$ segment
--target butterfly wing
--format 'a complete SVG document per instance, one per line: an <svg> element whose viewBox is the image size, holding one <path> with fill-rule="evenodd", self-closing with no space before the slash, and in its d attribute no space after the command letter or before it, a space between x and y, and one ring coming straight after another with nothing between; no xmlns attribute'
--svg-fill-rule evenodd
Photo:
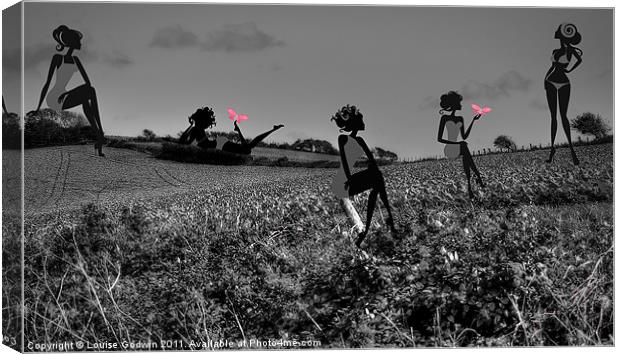
<svg viewBox="0 0 620 354"><path fill-rule="evenodd" d="M484 107L483 109L482 107L481 114L483 114L483 115L491 112L493 110L489 107Z"/></svg>
<svg viewBox="0 0 620 354"><path fill-rule="evenodd" d="M235 118L237 115L236 111L231 108L228 108L227 111L229 115L229 119L233 121L235 120Z"/></svg>
<svg viewBox="0 0 620 354"><path fill-rule="evenodd" d="M482 112L481 107L474 103L472 103L471 106L473 113L477 114L481 114Z"/></svg>
<svg viewBox="0 0 620 354"><path fill-rule="evenodd" d="M238 120L239 122L243 121L248 120L248 116L244 114L239 114L238 116Z"/></svg>

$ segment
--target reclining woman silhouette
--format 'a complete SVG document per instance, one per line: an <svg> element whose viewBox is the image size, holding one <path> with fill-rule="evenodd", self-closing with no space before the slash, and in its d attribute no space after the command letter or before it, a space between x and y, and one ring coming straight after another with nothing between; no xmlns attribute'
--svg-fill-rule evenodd
<svg viewBox="0 0 620 354"><path fill-rule="evenodd" d="M236 121L234 122L235 130L239 134L240 143L228 141L224 138L210 139L206 136L205 130L216 125L214 112L210 107L199 108L199 109L188 118L190 122L190 127L183 133L179 139L179 144L190 144L195 140L198 146L204 148L217 148L229 152L239 154L249 155L254 147L272 133L281 128L285 125L274 125L272 129L257 136L248 143L243 136L238 126Z"/></svg>
<svg viewBox="0 0 620 354"><path fill-rule="evenodd" d="M79 31L71 29L64 25L61 25L53 31L52 35L58 44L56 48L58 52L68 48L64 55L59 54L55 54L52 58L47 78L41 92L39 103L35 111L28 112L30 114L37 113L40 109L44 98L47 96L46 102L51 109L58 111L69 109L81 105L85 115L98 139L94 146L99 156L105 156L102 151L102 147L105 140L100 118L96 92L91 83L78 57L72 53L76 50L81 49L81 41L82 35ZM85 83L82 85L67 91L66 86L76 71L79 71ZM48 91L51 80L55 72L56 78L55 85Z"/></svg>
<svg viewBox="0 0 620 354"><path fill-rule="evenodd" d="M370 189L368 201L366 226L364 230L359 233L356 242L356 246L360 247L370 227L378 194L388 212L388 217L386 221L392 232L396 232L394 221L389 203L383 176L370 150L362 137L357 136L358 132L365 129L362 113L354 106L347 105L341 109L331 118L341 130L341 132L349 132L349 135L341 134L338 139L341 161L341 166L333 180L332 191L340 198L347 198L361 193ZM368 160L368 168L355 173L351 173L352 168L357 160L365 154Z"/></svg>
<svg viewBox="0 0 620 354"><path fill-rule="evenodd" d="M467 144L464 140L468 138L474 122L480 118L480 114L474 116L467 130L465 130L463 117L455 115L456 111L462 109L461 102L463 97L455 91L449 91L448 93L441 95L440 102L441 109L439 113L449 112L449 115L442 115L440 120L437 141L446 144L444 151L447 158L452 159L462 156L464 170L467 180L469 197L473 199L473 194L471 188L471 170L473 170L477 177L477 181L480 186L484 187L480 174L474 162ZM448 139L443 139L443 133L446 128L448 132ZM457 141L460 131L463 141Z"/></svg>
<svg viewBox="0 0 620 354"><path fill-rule="evenodd" d="M566 74L572 71L580 65L582 61L581 57L583 53L580 49L572 46L579 44L581 40L581 35L577 30L575 25L567 23L562 23L555 32L555 38L560 40L560 48L553 50L551 58L552 64L545 76L544 85L548 104L551 116L551 148L549 157L547 162L552 162L555 154L555 149L554 144L557 131L557 108L559 103L560 114L564 131L568 141L574 165L578 165L579 161L573 147L571 139L571 129L567 114L571 87L570 82ZM573 57L577 60L571 69L567 69Z"/></svg>

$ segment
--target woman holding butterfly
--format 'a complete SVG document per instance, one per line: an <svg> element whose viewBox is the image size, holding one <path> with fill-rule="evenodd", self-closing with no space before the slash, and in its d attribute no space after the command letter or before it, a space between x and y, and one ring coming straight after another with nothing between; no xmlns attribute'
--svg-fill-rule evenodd
<svg viewBox="0 0 620 354"><path fill-rule="evenodd" d="M204 148L214 148L233 153L249 155L254 147L272 133L277 130L283 127L283 125L274 125L273 129L259 135L253 139L248 143L243 136L237 122L249 119L246 115L238 115L232 108L228 108L229 118L234 121L235 130L238 134L240 139L240 143L228 141L224 138L219 138L216 140L209 139L204 130L216 125L214 112L210 107L205 107L197 110L189 119L191 125L182 135L179 140L179 144L190 144L195 140L198 146Z"/></svg>
<svg viewBox="0 0 620 354"><path fill-rule="evenodd" d="M462 116L456 116L456 111L463 109L461 103L463 97L455 91L450 91L440 97L440 105L442 109L438 112L442 114L445 112L450 113L441 116L439 127L437 141L446 144L444 151L447 158L452 159L462 156L464 170L467 180L469 197L473 198L470 179L472 170L476 175L478 184L482 187L484 187L481 176L474 162L467 144L465 141L468 137L475 121L485 114L491 112L491 109L487 107L481 108L478 105L472 104L472 108L475 114L468 128L464 129L464 120ZM444 130L447 130L448 138L443 139ZM463 141L458 141L459 132L462 137Z"/></svg>
<svg viewBox="0 0 620 354"><path fill-rule="evenodd" d="M362 137L357 136L358 131L366 129L363 120L363 116L356 107L347 105L337 112L332 118L342 131L351 133L340 135L338 140L341 159L341 166L333 180L332 190L339 198L345 198L359 194L370 189L367 208L367 218L365 230L358 234L356 244L359 248L370 227L377 198L379 196L387 210L388 214L387 224L393 233L396 232L394 221L389 203L383 176L370 150ZM356 161L364 154L368 159L368 168L353 174L351 171Z"/></svg>
<svg viewBox="0 0 620 354"><path fill-rule="evenodd" d="M228 108L229 119L234 122L235 131L239 134L240 143L229 141L224 143L221 149L224 151L240 154L244 154L248 155L251 154L251 150L255 147L261 142L268 136L272 133L281 128L285 125L274 125L272 129L257 136L248 143L244 137L237 123L248 119L248 116L244 114L237 114L237 112L231 108Z"/></svg>
<svg viewBox="0 0 620 354"><path fill-rule="evenodd" d="M581 40L581 35L577 30L575 25L567 23L562 23L555 32L555 38L560 40L560 48L553 50L551 58L552 64L545 76L544 85L548 104L551 116L551 148L549 157L547 162L552 162L555 154L555 150L554 143L557 131L557 108L559 103L560 114L564 131L568 141L574 165L578 165L579 161L573 148L571 137L571 129L567 114L571 88L569 79L566 74L572 71L581 64L583 52L580 49L572 46L579 44ZM567 69L573 57L575 58L575 62L571 69Z"/></svg>

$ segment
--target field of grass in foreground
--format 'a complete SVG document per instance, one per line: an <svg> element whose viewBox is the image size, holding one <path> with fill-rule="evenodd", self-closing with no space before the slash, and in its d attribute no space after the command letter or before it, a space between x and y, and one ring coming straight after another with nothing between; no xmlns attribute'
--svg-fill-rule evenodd
<svg viewBox="0 0 620 354"><path fill-rule="evenodd" d="M118 209L93 204L73 216L77 218L51 216L27 220L25 246L25 341L44 342L80 339L91 343L180 339L184 342L225 339L275 339L320 340L323 347L385 347L499 345L613 345L613 146L609 144L578 148L582 165L573 169L566 150L559 150L554 164L545 164L546 151L486 156L475 159L488 185L471 203L465 193L461 162L447 160L396 165L383 168L399 234L389 235L379 210L363 252L354 247L344 215L329 189L330 180L319 175L303 177L282 184L238 185L209 194L179 196L139 202ZM354 201L363 216L365 195Z"/></svg>

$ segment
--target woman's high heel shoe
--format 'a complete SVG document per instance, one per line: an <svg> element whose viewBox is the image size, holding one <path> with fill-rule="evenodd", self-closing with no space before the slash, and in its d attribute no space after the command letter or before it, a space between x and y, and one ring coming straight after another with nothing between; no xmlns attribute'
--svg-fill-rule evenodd
<svg viewBox="0 0 620 354"><path fill-rule="evenodd" d="M545 161L548 163L551 163L553 160L553 156L554 158L555 152L556 152L554 147L551 147L549 158Z"/></svg>
<svg viewBox="0 0 620 354"><path fill-rule="evenodd" d="M580 164L579 160L573 150L572 155L572 157L574 165L576 166Z"/></svg>
<svg viewBox="0 0 620 354"><path fill-rule="evenodd" d="M366 231L363 231L359 233L357 239L355 243L358 248L361 248L361 244L366 236Z"/></svg>
<svg viewBox="0 0 620 354"><path fill-rule="evenodd" d="M101 140L97 142L96 142L94 146L95 150L98 154L98 156L103 157L105 157L105 155L102 151L103 142Z"/></svg>

